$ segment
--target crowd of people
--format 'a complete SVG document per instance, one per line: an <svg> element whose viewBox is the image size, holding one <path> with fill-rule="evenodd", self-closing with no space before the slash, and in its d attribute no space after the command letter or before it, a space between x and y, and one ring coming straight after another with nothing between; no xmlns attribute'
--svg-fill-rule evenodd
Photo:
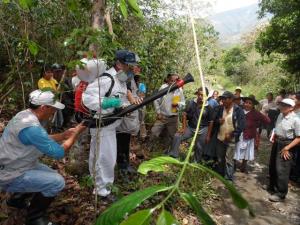
<svg viewBox="0 0 300 225"><path fill-rule="evenodd" d="M65 78L65 68L57 64L43 67L37 89L30 93L28 109L21 111L12 118L6 127L0 141L0 186L1 190L12 194L6 204L18 208L27 208L26 225L45 225L49 223L46 211L56 195L64 188L64 178L54 170L38 161L43 154L56 159L61 159L77 140L82 138L81 133L85 132L90 134L89 171L95 182L94 195L113 200L111 188L115 178L115 165L124 174L135 173L135 169L130 165L131 143L136 141L138 134L143 141L148 137L148 144L157 139L163 139L164 149L161 153L176 158L181 158L181 144L194 136L202 107L203 111L193 157L196 163L205 163L229 181L234 182L234 173L238 170L243 173L248 174L248 162L255 160L255 151L258 147L262 130L266 128L266 133L272 144L269 167L270 182L265 189L271 193L269 200L275 202L284 201L288 191L288 183L290 179L300 182L300 92L287 94L283 89L275 99L272 93L267 93L266 98L258 102L254 95L242 96L242 87L237 87L233 92L225 90L221 95L219 91L200 88L194 91L195 98L186 100L183 88L178 88L155 100L153 104L156 115L156 119L148 135L145 124L145 108L142 107L120 118L116 118L107 124L102 121L104 117L114 115L114 113L127 106L141 104L146 95L146 86L142 81L139 58L135 53L125 50L117 50L113 66L109 69L104 61L94 58L90 59L86 57L81 60L84 66L78 66L73 72L73 77ZM170 87L181 79L177 73L169 73L159 90ZM61 97L63 104L55 98L60 92L61 81L69 86L70 91L64 92ZM54 130L63 132L49 135L46 132L52 129L54 124ZM67 129L73 120L77 122L76 127Z"/></svg>

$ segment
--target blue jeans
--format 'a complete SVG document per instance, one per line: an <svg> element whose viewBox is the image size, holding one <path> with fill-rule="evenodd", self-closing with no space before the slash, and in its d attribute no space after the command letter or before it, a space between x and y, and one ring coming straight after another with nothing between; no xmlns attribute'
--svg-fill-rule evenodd
<svg viewBox="0 0 300 225"><path fill-rule="evenodd" d="M43 164L39 163L34 169L26 171L24 174L16 178L11 182L3 187L4 191L12 193L31 193L40 192L46 197L54 197L64 188L65 184L64 178L54 170Z"/></svg>

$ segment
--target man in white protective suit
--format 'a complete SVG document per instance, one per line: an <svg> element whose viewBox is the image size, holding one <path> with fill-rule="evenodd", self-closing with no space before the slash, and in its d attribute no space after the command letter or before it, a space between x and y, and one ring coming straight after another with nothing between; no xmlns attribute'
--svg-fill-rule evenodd
<svg viewBox="0 0 300 225"><path fill-rule="evenodd" d="M99 118L113 113L116 108L124 107L126 102L132 102L132 97L128 92L126 83L130 74L130 64L135 64L136 61L134 53L124 50L116 51L116 58L115 65L107 71L100 71L97 73L97 77L93 82L89 83L86 89L83 93L82 98L83 104L90 110L95 112L95 117ZM121 123L121 119L109 125L99 128L90 128L91 140L90 147L89 168L91 175L95 177L95 188L94 193L102 197L106 197L110 195L111 191L111 186L114 181L114 169L116 162L117 152L116 133L116 129ZM85 70L92 71L89 65L94 68L102 68L103 61L98 60L93 60L95 65L87 64ZM120 63L120 56L124 60Z"/></svg>

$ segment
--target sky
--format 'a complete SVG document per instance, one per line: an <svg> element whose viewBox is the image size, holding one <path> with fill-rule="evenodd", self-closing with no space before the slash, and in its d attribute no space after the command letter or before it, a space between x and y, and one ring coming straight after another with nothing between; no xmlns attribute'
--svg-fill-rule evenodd
<svg viewBox="0 0 300 225"><path fill-rule="evenodd" d="M212 2L213 8L216 14L220 12L242 7L247 6L252 4L257 3L260 1L258 0L214 0L214 4L212 0Z"/></svg>

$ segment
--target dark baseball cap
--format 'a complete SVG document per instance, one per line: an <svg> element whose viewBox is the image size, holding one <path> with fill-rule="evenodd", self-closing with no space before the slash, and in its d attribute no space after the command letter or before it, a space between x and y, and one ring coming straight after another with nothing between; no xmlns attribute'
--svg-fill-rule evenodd
<svg viewBox="0 0 300 225"><path fill-rule="evenodd" d="M223 98L234 98L234 94L233 93L229 91L225 91L221 96L218 97Z"/></svg>
<svg viewBox="0 0 300 225"><path fill-rule="evenodd" d="M122 63L130 65L137 65L136 56L134 53L127 50L118 50L115 55L115 59L120 61Z"/></svg>

